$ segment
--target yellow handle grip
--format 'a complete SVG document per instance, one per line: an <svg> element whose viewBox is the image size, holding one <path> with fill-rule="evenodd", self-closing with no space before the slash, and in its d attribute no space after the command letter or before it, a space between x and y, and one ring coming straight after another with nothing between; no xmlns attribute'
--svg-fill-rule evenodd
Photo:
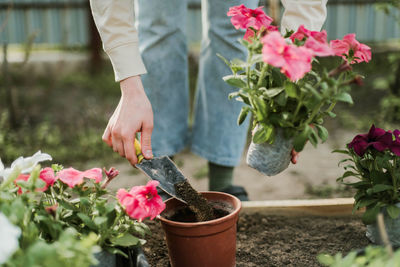
<svg viewBox="0 0 400 267"><path fill-rule="evenodd" d="M141 162L144 158L143 154L142 153L140 142L135 138L134 143L134 145L138 161L138 163L142 163Z"/></svg>

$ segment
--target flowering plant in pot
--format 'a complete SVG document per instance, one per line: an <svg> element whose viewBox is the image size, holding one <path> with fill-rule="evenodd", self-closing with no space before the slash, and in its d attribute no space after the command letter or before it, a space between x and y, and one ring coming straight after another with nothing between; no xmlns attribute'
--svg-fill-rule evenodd
<svg viewBox="0 0 400 267"><path fill-rule="evenodd" d="M273 20L264 13L261 7L253 10L241 5L230 8L227 15L232 17L231 21L235 28L247 30L244 37L240 42L248 51L247 61L236 59L229 61L219 55L232 70L232 74L222 78L229 84L239 89L228 96L245 103L238 117L238 124L243 123L248 114L253 114L253 135L247 158L249 165L268 175L274 175L280 172L288 166L292 148L299 152L303 149L307 141L316 146L319 138L324 142L328 136L328 132L322 124L326 116L335 117L333 109L337 102L353 103L349 92L351 83L361 83L361 76L352 71L352 65L361 62L368 62L371 58L371 52L369 47L358 42L355 38L355 34L348 34L341 40L334 40L328 43L326 31L313 31L306 29L302 24L295 32L291 31L282 36L276 26L271 25ZM343 58L333 70L327 70L320 65L317 57L337 56Z"/></svg>
<svg viewBox="0 0 400 267"><path fill-rule="evenodd" d="M115 254L120 254L127 257L132 249L145 243L144 237L149 233L149 228L141 221L146 217L153 218L164 209L164 205L159 196L154 193L153 202L148 203L146 198L143 199L143 191L138 189L156 188L153 184L145 186L132 188L130 194L123 189L119 190L117 197L120 201L110 200L112 196L106 187L110 181L118 175L118 171L114 169L105 172L106 176L104 181L102 169L96 168L81 172L72 168L65 169L59 165L55 164L41 170L37 160L47 160L51 159L50 155L38 153L27 159L21 158L14 162L10 168L5 169L1 165L0 174L4 180L0 187L8 194L10 199L17 198L26 198L33 208L28 216L38 230L40 238L48 242L52 242L59 239L65 229L71 229L83 237L92 235L96 236L94 244L103 250L95 255L102 266L116 266L116 260ZM131 207L135 207L135 213L128 209L126 203L121 197L122 192L130 195ZM158 198L157 207L149 210L151 206ZM29 164L33 165L29 168L23 167Z"/></svg>
<svg viewBox="0 0 400 267"><path fill-rule="evenodd" d="M379 128L372 125L368 133L355 136L353 140L348 144L346 150L336 150L333 152L343 153L349 156L340 163L348 163L344 167L346 171L338 180L339 182L357 189L355 196L354 211L365 207L366 210L362 217L363 222L367 225L367 237L374 242L379 242L379 238L376 222L376 217L379 212L384 212L385 226L392 244L396 246L400 246L400 191L400 130L389 131ZM354 177L357 181L348 181L349 177Z"/></svg>

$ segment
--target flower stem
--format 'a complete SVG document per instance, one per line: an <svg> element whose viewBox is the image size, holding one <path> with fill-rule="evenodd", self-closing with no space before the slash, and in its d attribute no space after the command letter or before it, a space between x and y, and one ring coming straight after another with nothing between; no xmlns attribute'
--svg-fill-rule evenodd
<svg viewBox="0 0 400 267"><path fill-rule="evenodd" d="M250 64L252 57L252 51L249 51L248 57L247 60L248 65L246 69L247 81L247 86L250 90Z"/></svg>
<svg viewBox="0 0 400 267"><path fill-rule="evenodd" d="M264 79L266 75L266 73L268 69L268 64L264 64L264 65L261 70L261 73L259 79L257 83L257 88L259 88L261 86L262 82Z"/></svg>

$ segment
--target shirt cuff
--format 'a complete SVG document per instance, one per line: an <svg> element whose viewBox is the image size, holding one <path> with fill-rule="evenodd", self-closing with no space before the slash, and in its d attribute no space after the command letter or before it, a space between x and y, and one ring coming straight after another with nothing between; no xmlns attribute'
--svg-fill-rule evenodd
<svg viewBox="0 0 400 267"><path fill-rule="evenodd" d="M118 82L127 78L133 76L141 75L147 73L146 69L142 60L140 54L137 42L133 42L121 45L120 45L106 51L111 61L114 71L115 77L115 81Z"/></svg>
<svg viewBox="0 0 400 267"><path fill-rule="evenodd" d="M320 31L326 19L327 13L326 5L328 1L324 0L282 0L285 9L281 23L281 28L284 33L286 29L296 31L300 25L304 25L307 29L315 31Z"/></svg>

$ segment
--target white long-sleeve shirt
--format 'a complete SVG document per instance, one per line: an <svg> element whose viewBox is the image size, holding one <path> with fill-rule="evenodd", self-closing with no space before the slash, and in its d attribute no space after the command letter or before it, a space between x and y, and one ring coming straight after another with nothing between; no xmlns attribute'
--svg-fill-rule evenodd
<svg viewBox="0 0 400 267"><path fill-rule="evenodd" d="M91 10L102 40L104 49L110 59L113 66L116 81L120 81L129 77L144 74L147 72L140 55L138 41L138 34L134 24L133 0L90 0ZM307 29L314 30L320 30L326 18L327 12L326 8L327 0L280 0L285 8L281 22L281 29L296 30L302 23ZM228 0L219 0L223 2Z"/></svg>

